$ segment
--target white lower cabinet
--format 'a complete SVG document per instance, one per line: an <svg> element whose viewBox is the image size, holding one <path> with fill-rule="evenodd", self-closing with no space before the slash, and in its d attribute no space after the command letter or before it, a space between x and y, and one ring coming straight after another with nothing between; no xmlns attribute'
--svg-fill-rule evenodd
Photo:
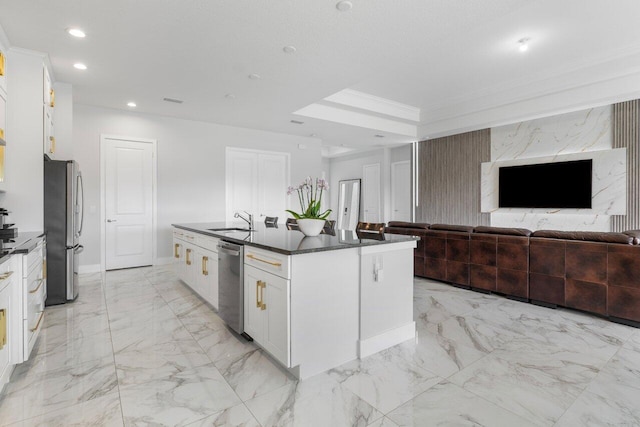
<svg viewBox="0 0 640 427"><path fill-rule="evenodd" d="M244 276L244 330L249 335L262 347L286 367L291 367L290 348L290 280L275 275L245 263Z"/></svg>
<svg viewBox="0 0 640 427"><path fill-rule="evenodd" d="M20 287L19 274L19 267L15 256L10 256L9 259L5 259L0 266L0 393L8 381L13 370L13 366L17 363L12 356L13 347L20 344L17 328L14 324L17 319L16 314L19 310L19 306L13 297L14 292Z"/></svg>
<svg viewBox="0 0 640 427"><path fill-rule="evenodd" d="M218 308L218 255L215 249L219 240L213 237L200 235L196 236L192 233L179 229L175 229L173 234L174 254L177 276L184 282L195 292L209 303L217 310Z"/></svg>

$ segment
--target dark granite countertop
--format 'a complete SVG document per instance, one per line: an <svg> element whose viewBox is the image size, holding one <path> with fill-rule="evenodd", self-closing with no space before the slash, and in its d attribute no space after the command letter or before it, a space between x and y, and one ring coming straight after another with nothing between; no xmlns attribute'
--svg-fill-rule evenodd
<svg viewBox="0 0 640 427"><path fill-rule="evenodd" d="M336 236L325 234L313 237L306 237L298 230L288 230L284 224L278 224L278 227L268 227L263 223L255 224L255 231L234 231L230 232L212 231L214 229L234 227L241 228L247 228L247 223L210 222L212 223L205 223L171 224L175 227L214 237L231 242L260 248L287 255L292 255L316 252L395 243L419 240L419 237L402 235L388 234L383 235L383 240L379 240L356 235L355 231L341 230L335 230Z"/></svg>
<svg viewBox="0 0 640 427"><path fill-rule="evenodd" d="M0 240L0 262L3 262L6 257L13 254L21 254L28 253L36 247L37 245L45 236L44 232L18 232L17 237L5 240Z"/></svg>

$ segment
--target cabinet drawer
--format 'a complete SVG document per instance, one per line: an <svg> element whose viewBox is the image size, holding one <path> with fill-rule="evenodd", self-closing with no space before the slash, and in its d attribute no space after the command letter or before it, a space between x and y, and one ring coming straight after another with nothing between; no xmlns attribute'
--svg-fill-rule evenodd
<svg viewBox="0 0 640 427"><path fill-rule="evenodd" d="M286 255L260 249L249 246L245 246L244 263L255 267L264 271L269 272L281 277L288 279L290 278L290 257Z"/></svg>
<svg viewBox="0 0 640 427"><path fill-rule="evenodd" d="M195 243L196 245L213 252L217 253L217 246L219 239L210 236L200 235L195 236Z"/></svg>
<svg viewBox="0 0 640 427"><path fill-rule="evenodd" d="M43 249L42 245L38 245L35 249L28 253L24 258L24 265L23 263L24 271L24 275L26 276L31 274L34 269L42 269Z"/></svg>

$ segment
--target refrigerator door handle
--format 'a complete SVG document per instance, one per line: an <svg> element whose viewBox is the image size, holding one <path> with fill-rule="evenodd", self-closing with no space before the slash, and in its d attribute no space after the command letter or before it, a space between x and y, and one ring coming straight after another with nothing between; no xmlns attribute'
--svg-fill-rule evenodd
<svg viewBox="0 0 640 427"><path fill-rule="evenodd" d="M81 201L80 206L80 226L78 230L77 235L79 237L82 235L84 218L84 194L83 181L81 171L78 171L77 180L78 196L79 194Z"/></svg>

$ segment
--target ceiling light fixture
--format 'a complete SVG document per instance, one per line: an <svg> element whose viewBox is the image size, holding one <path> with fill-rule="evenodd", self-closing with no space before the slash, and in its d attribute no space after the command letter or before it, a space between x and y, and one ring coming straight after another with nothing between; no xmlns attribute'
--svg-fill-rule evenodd
<svg viewBox="0 0 640 427"><path fill-rule="evenodd" d="M128 101L127 106L133 108L137 106L138 105L134 102L129 102Z"/></svg>
<svg viewBox="0 0 640 427"><path fill-rule="evenodd" d="M518 48L520 52L524 52L528 50L529 46L529 38L523 38L517 41L519 46Z"/></svg>
<svg viewBox="0 0 640 427"><path fill-rule="evenodd" d="M283 49L284 52L288 54L292 54L296 52L297 50L295 46L289 45L290 46L285 46Z"/></svg>
<svg viewBox="0 0 640 427"><path fill-rule="evenodd" d="M351 1L344 0L337 2L336 7L337 9L342 12L348 11L352 9L353 5Z"/></svg>
<svg viewBox="0 0 640 427"><path fill-rule="evenodd" d="M87 68L87 66L85 64L81 63L76 63L73 65L75 69L82 70L86 70Z"/></svg>
<svg viewBox="0 0 640 427"><path fill-rule="evenodd" d="M77 38L84 38L86 35L84 31L80 29L76 28L68 28L67 31L68 34Z"/></svg>
<svg viewBox="0 0 640 427"><path fill-rule="evenodd" d="M261 76L257 74L253 73L248 76L249 79L256 80L261 78Z"/></svg>

